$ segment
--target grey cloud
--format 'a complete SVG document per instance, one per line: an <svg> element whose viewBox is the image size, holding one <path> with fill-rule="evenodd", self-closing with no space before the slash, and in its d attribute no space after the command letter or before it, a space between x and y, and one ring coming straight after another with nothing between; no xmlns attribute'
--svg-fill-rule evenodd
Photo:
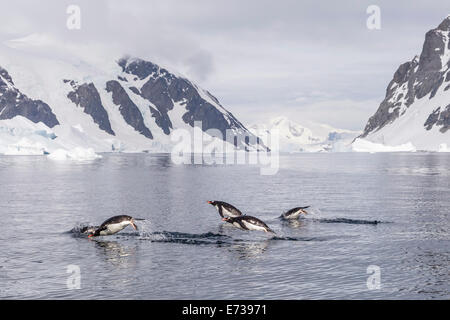
<svg viewBox="0 0 450 320"><path fill-rule="evenodd" d="M218 97L227 108L244 121L253 123L256 109L259 117L270 116L273 112L298 114L300 123L303 118L314 118L332 109L333 102L352 101L355 115L367 112L365 101L381 101L387 85L398 66L420 52L426 31L437 26L450 11L450 1L401 0L395 1L379 0L374 4L373 0L311 1L285 0L281 1L263 0L205 0L123 1L51 0L32 1L18 0L12 1L1 0L3 6L9 9L0 21L0 39L4 40L32 33L49 33L72 43L104 45L124 53L149 59L179 71L197 82ZM82 29L76 32L65 29L67 5L77 3L82 9ZM381 9L381 30L375 31L366 29L366 7L377 3ZM351 111L344 115L334 114L335 122L354 128L364 126L360 116L351 117ZM317 103L319 98L311 96L314 91L327 93L321 101L329 101L330 106ZM303 93L303 99L297 99L299 91ZM376 109L376 104L367 108Z"/></svg>
<svg viewBox="0 0 450 320"><path fill-rule="evenodd" d="M206 51L198 51L191 56L186 60L187 70L187 74L190 74L197 79L201 81L206 80L209 75L214 71L214 62L213 57L211 53Z"/></svg>

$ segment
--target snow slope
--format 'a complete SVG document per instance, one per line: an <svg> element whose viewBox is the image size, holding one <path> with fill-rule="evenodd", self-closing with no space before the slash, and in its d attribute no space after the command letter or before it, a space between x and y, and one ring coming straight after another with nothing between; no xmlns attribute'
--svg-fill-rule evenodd
<svg viewBox="0 0 450 320"><path fill-rule="evenodd" d="M0 88L4 91L0 95L0 154L34 154L51 153L58 149L69 151L77 148L92 149L96 152L109 152L113 151L130 152L170 152L174 144L170 138L170 133L177 129L182 129L192 132L194 121L203 121L203 131L216 127L223 132L229 129L237 135L238 148L265 149L264 147L247 144L239 135L253 135L208 92L177 73L168 70L150 62L135 58L125 58L121 55L97 48L76 46L56 40L41 34L34 34L23 38L6 42L0 46ZM41 101L50 107L59 124L49 127L28 117L31 111L39 119L40 106L35 101ZM19 106L26 105L21 115L1 115L6 110L11 114L14 110L14 102ZM27 104L11 98L11 91L19 97L27 97ZM53 138L48 138L40 133L51 132ZM116 92L107 89L108 85L120 90ZM141 78L141 73L154 70Z"/></svg>
<svg viewBox="0 0 450 320"><path fill-rule="evenodd" d="M425 40L421 54L401 65L395 73L393 79L388 86L385 98L376 112L368 121L363 133L354 143L355 150L361 149L361 140L365 140L375 144L402 149L407 145L409 150L439 151L444 152L450 144L450 14L443 21L438 27L426 33Z"/></svg>
<svg viewBox="0 0 450 320"><path fill-rule="evenodd" d="M366 139L371 142L393 147L406 144L410 144L414 146L413 150L434 151L439 151L442 144L450 145L450 131L442 133L439 126L434 126L429 130L424 129L424 125L437 106L450 105L450 90L445 91L441 87L436 94L432 102L427 96L417 100L406 109L403 115L395 121L379 130L370 134Z"/></svg>

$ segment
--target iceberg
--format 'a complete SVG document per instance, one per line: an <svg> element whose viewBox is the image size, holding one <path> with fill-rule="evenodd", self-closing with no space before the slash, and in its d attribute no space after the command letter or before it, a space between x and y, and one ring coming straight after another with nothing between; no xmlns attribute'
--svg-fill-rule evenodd
<svg viewBox="0 0 450 320"><path fill-rule="evenodd" d="M77 147L71 150L58 149L48 155L48 159L56 161L64 161L68 160L83 161L90 161L102 158L102 156L96 154L93 148L87 148Z"/></svg>
<svg viewBox="0 0 450 320"><path fill-rule="evenodd" d="M441 143L443 144L440 144L438 148L438 152L450 152L450 147L446 145L448 144L444 143Z"/></svg>
<svg viewBox="0 0 450 320"><path fill-rule="evenodd" d="M42 155L46 154L46 149L44 145L38 142L34 142L27 138L22 138L21 140L16 143L8 145L5 151L4 152L5 155Z"/></svg>
<svg viewBox="0 0 450 320"><path fill-rule="evenodd" d="M415 152L416 150L415 146L410 142L403 144L395 146L391 146L372 142L361 138L357 138L352 144L352 150L355 152L367 152L371 153L382 152Z"/></svg>

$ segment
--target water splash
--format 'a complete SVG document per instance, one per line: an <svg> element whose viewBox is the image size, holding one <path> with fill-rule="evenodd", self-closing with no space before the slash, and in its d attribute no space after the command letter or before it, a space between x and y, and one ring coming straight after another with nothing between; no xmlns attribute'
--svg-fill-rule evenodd
<svg viewBox="0 0 450 320"><path fill-rule="evenodd" d="M94 226L92 223L86 222L82 222L78 223L70 230L66 232L69 233L76 237L88 236L86 235L88 235L90 231L94 230L99 227L98 226Z"/></svg>

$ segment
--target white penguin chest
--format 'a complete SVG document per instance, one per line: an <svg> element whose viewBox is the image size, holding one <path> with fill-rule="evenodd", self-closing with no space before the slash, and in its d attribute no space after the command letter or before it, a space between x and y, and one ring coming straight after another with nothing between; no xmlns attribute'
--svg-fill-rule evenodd
<svg viewBox="0 0 450 320"><path fill-rule="evenodd" d="M232 224L236 227L240 229L246 230L244 229L246 228L243 228L241 224L237 222L233 222Z"/></svg>
<svg viewBox="0 0 450 320"><path fill-rule="evenodd" d="M244 225L245 225L248 230L254 230L261 231L265 231L265 228L261 226L250 223L244 220L245 221L242 221Z"/></svg>
<svg viewBox="0 0 450 320"><path fill-rule="evenodd" d="M296 219L298 218L300 214L300 210L297 211L287 216L287 219Z"/></svg>
<svg viewBox="0 0 450 320"><path fill-rule="evenodd" d="M129 223L128 221L122 221L122 222L111 224L107 225L107 226L106 230L101 231L101 235L103 232L105 235L109 235L114 234L124 229Z"/></svg>

